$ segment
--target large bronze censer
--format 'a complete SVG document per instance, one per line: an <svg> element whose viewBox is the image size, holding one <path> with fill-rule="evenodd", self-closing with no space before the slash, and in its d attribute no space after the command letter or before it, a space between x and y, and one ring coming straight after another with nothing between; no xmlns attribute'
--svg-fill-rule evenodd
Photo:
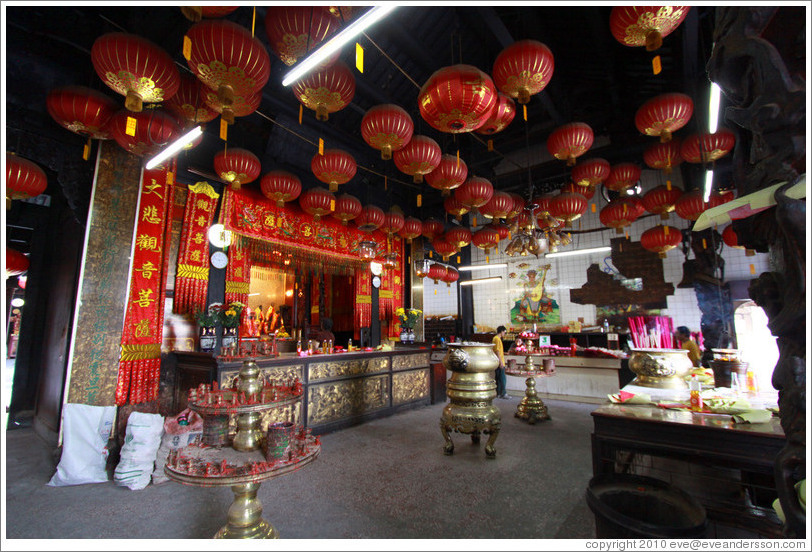
<svg viewBox="0 0 812 552"><path fill-rule="evenodd" d="M444 452L447 456L453 454L454 446L449 434L454 431L465 434L470 434L473 443L479 443L481 433L490 435L485 447L486 458L495 458L496 452L494 444L501 426L501 412L491 403L496 396L494 372L500 363L491 344L465 342L447 344L448 350L442 364L453 373L447 383L447 394L451 402L444 408L440 423L441 431L445 440Z"/></svg>

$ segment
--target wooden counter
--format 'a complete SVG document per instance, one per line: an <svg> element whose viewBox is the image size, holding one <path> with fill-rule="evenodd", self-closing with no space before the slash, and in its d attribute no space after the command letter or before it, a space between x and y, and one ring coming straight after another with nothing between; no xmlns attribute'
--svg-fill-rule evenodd
<svg viewBox="0 0 812 552"><path fill-rule="evenodd" d="M298 377L305 387L304 399L295 415L318 435L380 417L387 416L404 409L430 404L431 398L430 349L396 349L392 351L354 352L300 357L295 353L283 353L278 357L257 357L256 361L264 377L271 379L285 379ZM231 387L244 359L224 360L205 353L173 352L164 357L162 369L174 375L174 409L176 413L185 408L187 390L203 382L217 381L220 386Z"/></svg>

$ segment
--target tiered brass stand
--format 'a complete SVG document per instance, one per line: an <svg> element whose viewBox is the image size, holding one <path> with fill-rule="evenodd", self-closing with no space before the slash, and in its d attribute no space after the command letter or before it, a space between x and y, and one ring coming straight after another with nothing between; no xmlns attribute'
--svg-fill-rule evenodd
<svg viewBox="0 0 812 552"><path fill-rule="evenodd" d="M530 424L535 424L536 421L543 421L551 419L547 407L537 395L536 389L535 378L552 376L552 374L545 371L536 370L532 357L528 355L524 370L506 370L506 375L518 377L525 377L526 388L525 395L517 406L517 410L513 416L525 420Z"/></svg>
<svg viewBox="0 0 812 552"><path fill-rule="evenodd" d="M265 437L260 428L261 412L294 404L302 399L301 389L295 394L281 394L275 399L257 401L252 404L224 405L211 404L202 400L189 402L189 406L204 417L204 422L221 416L225 413L238 415L237 432L230 446L188 446L171 453L164 470L169 478L180 483L203 487L230 486L234 495L234 500L228 509L227 522L216 534L214 538L278 538L278 531L262 517L263 506L257 496L261 483L266 480L295 471L315 460L320 452L320 442L302 429L298 439L291 439L288 456L269 461L261 449ZM258 378L259 370L254 360L246 360L239 374L236 392L267 399L267 387L264 393Z"/></svg>
<svg viewBox="0 0 812 552"><path fill-rule="evenodd" d="M479 444L481 434L490 435L485 447L486 458L492 459L496 457L495 441L501 427L501 414L498 408L492 405L492 401L496 396L496 388L493 371L498 367L498 360L490 344L474 343L450 343L442 364L453 373L447 383L447 390L450 403L444 408L440 422L440 428L445 441L444 454L452 455L455 447L449 434L454 431L465 434L470 434L473 444Z"/></svg>

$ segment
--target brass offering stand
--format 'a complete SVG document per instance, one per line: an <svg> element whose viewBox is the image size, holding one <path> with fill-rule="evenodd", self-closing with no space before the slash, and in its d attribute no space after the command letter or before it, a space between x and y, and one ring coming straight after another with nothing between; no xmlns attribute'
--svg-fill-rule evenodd
<svg viewBox="0 0 812 552"><path fill-rule="evenodd" d="M510 370L506 369L506 375L526 378L526 386L525 395L517 406L517 410L513 416L525 420L531 425L538 421L543 421L551 419L547 407L537 395L536 388L535 378L542 377L548 377L553 374L546 369L543 371L536 370L535 364L531 354L526 356L524 370Z"/></svg>
<svg viewBox="0 0 812 552"><path fill-rule="evenodd" d="M302 384L298 380L264 385L259 378L259 369L253 359L244 361L233 389L217 389L217 383L190 390L188 403L190 408L201 414L204 420L204 442L173 450L169 455L164 471L169 478L180 483L202 487L231 486L234 500L228 510L227 523L216 534L214 538L278 538L278 531L262 517L262 505L257 495L261 482L297 470L313 461L320 452L320 440L310 434L310 430L300 426L292 426L284 453L279 457L268 458L262 449L266 439L260 427L262 412L286 407L301 401L303 394ZM233 440L224 439L221 428L213 431L205 426L233 414L237 415L237 430Z"/></svg>
<svg viewBox="0 0 812 552"><path fill-rule="evenodd" d="M465 434L470 434L473 443L478 444L482 433L490 435L485 447L486 458L492 459L496 457L495 441L501 427L501 414L498 408L491 403L496 396L496 387L494 377L494 371L498 366L499 361L490 344L476 343L449 343L447 353L443 360L444 367L453 372L447 383L447 391L450 402L443 410L440 422L440 428L445 441L444 450L445 455L452 455L455 447L449 434L454 431Z"/></svg>

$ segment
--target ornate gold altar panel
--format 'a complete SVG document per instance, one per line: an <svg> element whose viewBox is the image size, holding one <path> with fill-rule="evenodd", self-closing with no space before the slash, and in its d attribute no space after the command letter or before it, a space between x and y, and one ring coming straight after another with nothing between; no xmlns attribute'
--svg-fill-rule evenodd
<svg viewBox="0 0 812 552"><path fill-rule="evenodd" d="M423 398L428 397L430 392L429 385L429 369L425 369L408 372L395 373L392 377L392 386L393 404L396 405L414 401Z"/></svg>
<svg viewBox="0 0 812 552"><path fill-rule="evenodd" d="M312 382L340 377L353 376L383 372L388 370L389 366L389 359L386 357L377 357L373 358L363 358L310 364L308 381Z"/></svg>
<svg viewBox="0 0 812 552"><path fill-rule="evenodd" d="M127 294L128 274L141 170L141 159L124 151L111 141L101 141L86 243L82 282L79 294L78 314L72 355L68 402L104 406L114 405L121 347L122 325Z"/></svg>
<svg viewBox="0 0 812 552"><path fill-rule="evenodd" d="M308 427L367 413L389 406L389 393L388 389L389 375L384 375L358 379L346 380L308 386Z"/></svg>
<svg viewBox="0 0 812 552"><path fill-rule="evenodd" d="M303 382L304 365L298 363L297 365L270 367L264 367L260 368L260 380L270 381L275 380L285 380L297 378ZM229 388L233 387L236 381L239 370L236 366L234 369L221 371L219 377L219 385L223 388Z"/></svg>
<svg viewBox="0 0 812 552"><path fill-rule="evenodd" d="M425 367L429 366L430 358L429 360L430 355L428 353L424 354L393 355L392 359L392 367L393 371L405 370L405 369Z"/></svg>

